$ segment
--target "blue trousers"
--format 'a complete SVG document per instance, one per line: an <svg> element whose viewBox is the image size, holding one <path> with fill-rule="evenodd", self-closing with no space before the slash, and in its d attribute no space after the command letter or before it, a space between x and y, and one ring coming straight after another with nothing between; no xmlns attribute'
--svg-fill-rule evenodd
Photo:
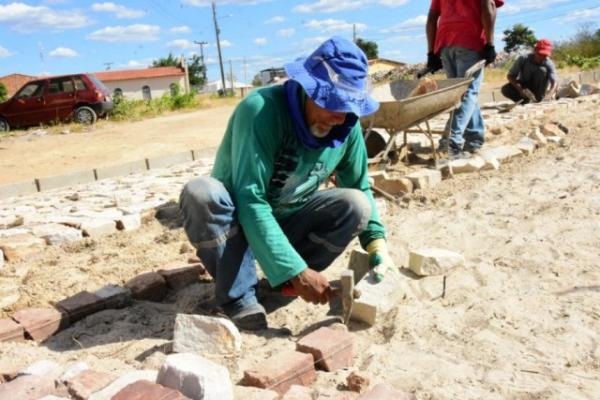
<svg viewBox="0 0 600 400"><path fill-rule="evenodd" d="M224 185L219 181L210 177L199 177L191 180L185 185L180 197L180 211L183 218L185 232L207 270L215 280L217 304L227 312L233 312L256 302L257 275L254 256L248 245L243 229L238 221L235 204ZM291 244L310 268L320 271L328 267L355 237L366 227L371 215L371 206L363 192L355 189L340 189L336 188L316 192L306 204L295 214L285 219L277 221Z"/></svg>
<svg viewBox="0 0 600 400"><path fill-rule="evenodd" d="M483 68L474 75L474 80L468 88L462 100L461 106L454 111L452 120L450 122L450 133L448 146L450 151L457 152L462 150L469 151L475 150L481 148L484 142L484 122L480 110L478 97L481 84L483 80ZM444 47L441 52L441 59L448 78L460 78L464 77L467 70L481 59L479 53L475 51L459 47Z"/></svg>

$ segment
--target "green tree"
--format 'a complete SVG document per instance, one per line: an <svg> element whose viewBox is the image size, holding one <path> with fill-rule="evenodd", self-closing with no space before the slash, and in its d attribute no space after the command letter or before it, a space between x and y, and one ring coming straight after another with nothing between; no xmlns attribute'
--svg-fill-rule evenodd
<svg viewBox="0 0 600 400"><path fill-rule="evenodd" d="M503 39L506 44L504 51L509 53L515 50L519 50L523 48L529 47L533 47L537 41L534 32L523 24L517 23L510 29L505 30Z"/></svg>
<svg viewBox="0 0 600 400"><path fill-rule="evenodd" d="M2 102L6 100L8 96L8 92L7 89L4 84L0 83L0 102Z"/></svg>
<svg viewBox="0 0 600 400"><path fill-rule="evenodd" d="M378 44L372 41L367 41L357 37L356 41L356 45L363 50L363 51L369 60L378 58Z"/></svg>
<svg viewBox="0 0 600 400"><path fill-rule="evenodd" d="M205 66L202 64L200 56L195 55L187 62L188 66L188 72L190 84L194 86L200 86L204 85L205 81L204 76L204 72ZM176 57L175 58L170 52L167 57L161 58L157 60L153 60L152 67L160 67L171 66L180 67L180 59Z"/></svg>
<svg viewBox="0 0 600 400"><path fill-rule="evenodd" d="M256 74L253 79L251 83L254 87L257 87L262 86L262 80L260 78L260 74Z"/></svg>

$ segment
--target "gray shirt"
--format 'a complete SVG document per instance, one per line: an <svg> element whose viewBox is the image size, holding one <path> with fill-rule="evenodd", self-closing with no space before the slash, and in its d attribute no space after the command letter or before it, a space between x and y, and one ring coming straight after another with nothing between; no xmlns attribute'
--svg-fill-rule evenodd
<svg viewBox="0 0 600 400"><path fill-rule="evenodd" d="M529 82L532 78L533 74L541 67L545 67L548 73L548 80L554 84L558 81L558 77L555 65L553 63L548 57L540 64L535 63L533 54L529 54L527 55L523 55L518 57L509 71L508 75L518 79L522 82Z"/></svg>

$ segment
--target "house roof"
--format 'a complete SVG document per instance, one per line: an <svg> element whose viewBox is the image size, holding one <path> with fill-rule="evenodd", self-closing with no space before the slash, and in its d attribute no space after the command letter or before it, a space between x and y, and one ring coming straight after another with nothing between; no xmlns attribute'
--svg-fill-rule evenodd
<svg viewBox="0 0 600 400"><path fill-rule="evenodd" d="M12 74L0 77L0 83L4 84L10 97L13 94L19 89L26 83L37 78L38 77L21 74Z"/></svg>
<svg viewBox="0 0 600 400"><path fill-rule="evenodd" d="M141 79L155 78L173 76L182 76L185 74L182 68L176 67L157 67L155 68L136 69L124 70L105 71L92 73L92 74L102 81L117 81Z"/></svg>
<svg viewBox="0 0 600 400"><path fill-rule="evenodd" d="M382 58L376 58L378 59L374 59L368 60L369 66L376 64L389 64L398 66L402 66L406 65L405 63L393 60Z"/></svg>

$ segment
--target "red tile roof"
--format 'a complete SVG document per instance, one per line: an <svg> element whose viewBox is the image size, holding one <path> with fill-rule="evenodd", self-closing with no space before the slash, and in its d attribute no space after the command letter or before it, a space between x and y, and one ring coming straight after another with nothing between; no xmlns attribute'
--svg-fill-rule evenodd
<svg viewBox="0 0 600 400"><path fill-rule="evenodd" d="M184 76L184 70L178 67L157 67L155 68L137 69L108 71L96 72L92 74L102 81L117 81L137 79L155 78L159 77L176 76Z"/></svg>
<svg viewBox="0 0 600 400"><path fill-rule="evenodd" d="M37 78L38 77L20 74L12 74L6 76L0 77L0 83L4 84L7 90L9 96L11 96L26 83Z"/></svg>

